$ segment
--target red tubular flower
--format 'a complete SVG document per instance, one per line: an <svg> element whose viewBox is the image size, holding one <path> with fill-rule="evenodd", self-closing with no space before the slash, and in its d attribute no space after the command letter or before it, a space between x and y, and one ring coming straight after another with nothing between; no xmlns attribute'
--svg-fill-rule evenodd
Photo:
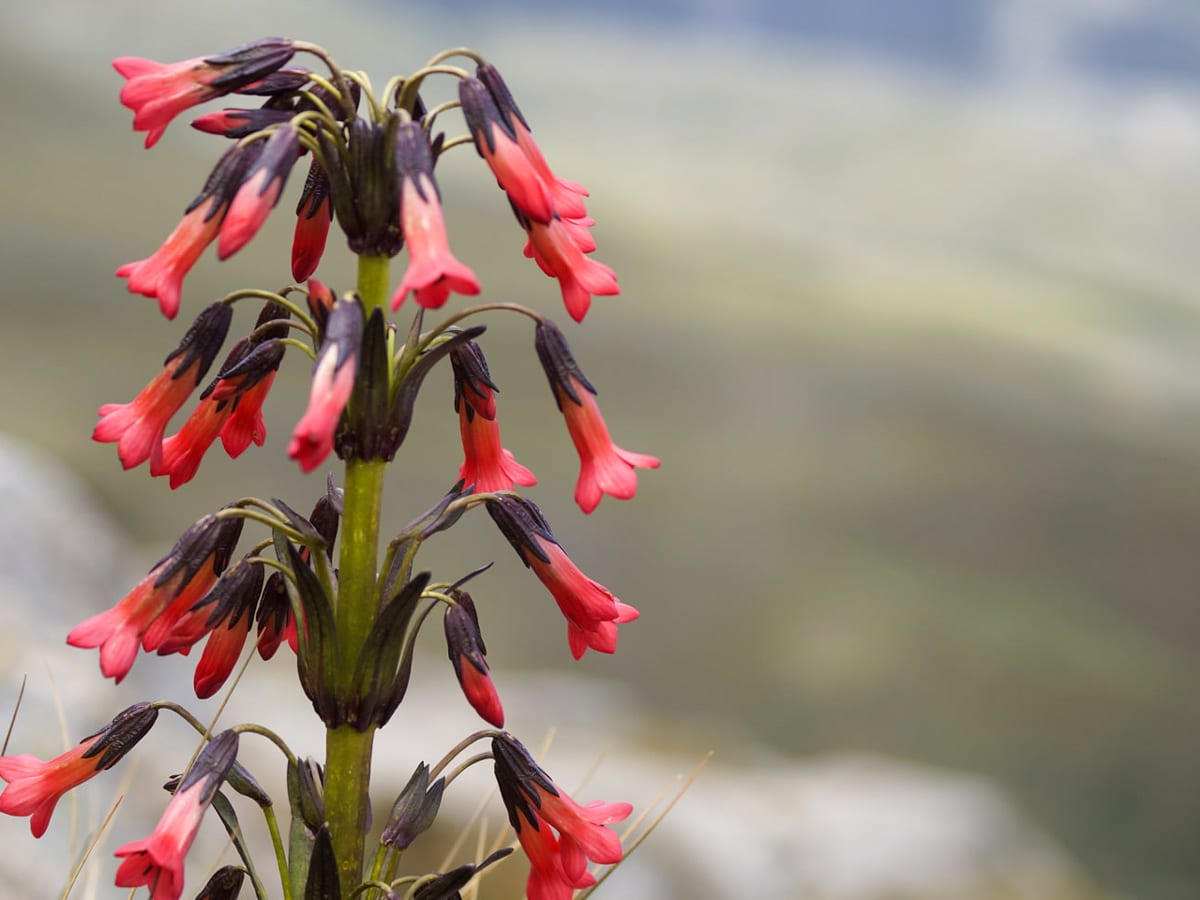
<svg viewBox="0 0 1200 900"><path fill-rule="evenodd" d="M233 139L240 139L270 126L289 122L295 114L292 110L264 107L256 109L247 109L231 108L203 115L193 120L191 124L193 128L205 133L219 135Z"/></svg>
<svg viewBox="0 0 1200 900"><path fill-rule="evenodd" d="M409 254L409 266L392 299L392 309L396 310L411 290L423 308L440 308L452 291L466 295L479 294L480 286L472 271L453 257L449 247L438 191L433 175L433 155L428 139L418 122L400 125L396 134L395 153L397 176L400 181L400 225Z"/></svg>
<svg viewBox="0 0 1200 900"><path fill-rule="evenodd" d="M361 306L355 298L336 302L329 316L325 339L316 361L308 408L295 428L288 449L289 457L298 461L303 471L307 472L319 465L332 450L334 437L340 417L352 391L362 342L363 318Z"/></svg>
<svg viewBox="0 0 1200 900"><path fill-rule="evenodd" d="M164 64L138 57L121 57L113 60L113 67L127 80L120 92L121 104L134 111L134 131L148 131L144 146L149 148L157 142L173 118L184 110L257 81L285 64L295 52L292 42L277 38L265 38L214 56L195 58L169 64Z"/></svg>
<svg viewBox="0 0 1200 900"><path fill-rule="evenodd" d="M584 575L556 541L540 509L530 500L520 497L501 496L486 502L488 512L526 566L530 568L554 598L568 623L568 643L574 659L580 659L589 648L608 654L615 652L618 638L617 626L634 620L640 615L635 608L622 602L603 586Z"/></svg>
<svg viewBox="0 0 1200 900"><path fill-rule="evenodd" d="M299 283L309 279L318 267L325 248L333 216L333 208L328 175L317 160L313 158L302 194L296 209L297 220L294 233L292 252L292 271L294 279Z"/></svg>
<svg viewBox="0 0 1200 900"><path fill-rule="evenodd" d="M153 459L152 466L160 465L162 438L168 422L184 403L209 369L226 336L232 315L230 306L217 302L205 309L191 325L178 347L167 356L162 371L128 404L104 404L98 411L101 418L93 430L93 440L100 442L117 442L119 459L127 470L149 459Z"/></svg>
<svg viewBox="0 0 1200 900"><path fill-rule="evenodd" d="M230 352L216 378L202 393L200 403L176 434L164 440L160 465L150 467L153 476L170 475L170 488L175 489L193 479L207 450L229 425L238 406L247 393L268 378L272 380L283 356L284 346L277 338L255 344L250 338L243 338ZM265 393L254 396L242 418L249 417L251 430L260 426L258 411ZM236 449L242 437L231 432L230 443ZM244 421L239 419L238 426L245 427Z"/></svg>
<svg viewBox="0 0 1200 900"><path fill-rule="evenodd" d="M574 496L577 503L585 513L591 513L605 494L621 499L630 499L635 495L637 486L636 468L658 469L661 460L653 456L626 451L613 443L594 397L596 391L580 370L561 331L549 320L538 323L535 335L536 350L581 461L581 469Z"/></svg>
<svg viewBox="0 0 1200 900"><path fill-rule="evenodd" d="M476 342L468 342L454 349L450 355L455 381L454 405L460 420L460 431L466 461L460 466L459 475L465 485L473 485L476 493L513 489L514 483L527 487L537 483L536 475L516 461L512 453L502 446L496 412L494 390L498 390L491 381L483 354Z"/></svg>
<svg viewBox="0 0 1200 900"><path fill-rule="evenodd" d="M195 611L204 617L202 624L209 636L194 674L194 686L197 697L203 699L210 697L221 688L231 673L244 646L254 619L264 581L264 565L260 562L249 562L244 559L225 573Z"/></svg>
<svg viewBox="0 0 1200 900"><path fill-rule="evenodd" d="M549 192L554 212L565 218L579 218L586 215L584 199L589 194L583 186L558 176L552 171L532 136L529 126L497 69L492 65L485 63L477 67L477 77L486 86L494 101L502 121L533 170ZM532 217L544 222L548 218Z"/></svg>
<svg viewBox="0 0 1200 900"><path fill-rule="evenodd" d="M158 250L151 257L122 265L115 274L128 280L128 291L157 299L161 310L167 318L174 318L178 311L183 279L205 249L217 236L234 194L242 183L244 174L262 151L263 142L257 141L243 147L235 145L226 151L210 174L201 192L188 207L182 220Z"/></svg>
<svg viewBox="0 0 1200 900"><path fill-rule="evenodd" d="M15 816L31 815L30 828L34 837L40 837L45 833L56 804L64 793L115 765L150 730L157 718L157 709L144 702L130 707L120 713L104 728L83 740L78 746L55 758L45 762L29 754L0 757L0 776L7 784L0 796L0 812Z"/></svg>
<svg viewBox="0 0 1200 900"><path fill-rule="evenodd" d="M575 321L581 322L589 309L592 295L609 296L620 294L620 290L614 270L605 265L587 257L575 237L579 224L566 225L566 220L557 215L547 224L530 220L518 215L529 236L529 250L539 266L548 275L558 279L565 307Z"/></svg>
<svg viewBox="0 0 1200 900"><path fill-rule="evenodd" d="M113 608L90 618L74 628L66 639L70 646L85 648L100 647L100 668L105 677L113 677L118 684L127 675L135 660L139 644L153 623L178 600L183 611L206 594L228 562L241 531L241 519L220 520L209 514L191 526L162 560Z"/></svg>
<svg viewBox="0 0 1200 900"><path fill-rule="evenodd" d="M623 853L619 838L607 825L626 819L632 811L631 804L594 802L581 806L555 784L534 761L524 746L509 733L499 733L493 738L492 747L497 783L512 826L531 864L526 896L531 900L570 900L575 890L593 884L594 879L587 870L587 863L614 864L621 861Z"/></svg>
<svg viewBox="0 0 1200 900"><path fill-rule="evenodd" d="M115 879L116 886L129 888L147 886L154 900L179 900L183 890L185 871L185 859L205 813L236 758L238 739L237 732L227 730L212 738L200 753L187 776L179 785L153 833L148 838L126 844L115 851L115 856L124 860L118 868Z"/></svg>
<svg viewBox="0 0 1200 900"><path fill-rule="evenodd" d="M257 613L257 638L256 649L263 661L271 659L286 637L294 652L298 647L298 637L283 574L276 571L267 579Z"/></svg>
<svg viewBox="0 0 1200 900"><path fill-rule="evenodd" d="M503 727L504 717L501 701L490 676L485 657L486 651L479 625L477 613L473 600L466 591L458 591L454 594L458 602L447 610L444 620L444 626L449 657L463 692L471 705L482 718L497 728Z"/></svg>
<svg viewBox="0 0 1200 900"><path fill-rule="evenodd" d="M231 458L238 458L252 443L261 447L266 440L266 429L262 414L262 407L274 381L285 351L282 339L287 336L290 313L286 307L273 301L265 305L258 318L251 340L257 343L258 359L244 363L246 368L255 367L257 381L250 387L243 386L233 400L233 411L220 430L220 437L225 450Z"/></svg>
<svg viewBox="0 0 1200 900"><path fill-rule="evenodd" d="M265 140L265 145L234 197L220 227L218 246L218 258L224 260L239 250L256 234L278 201L291 170L300 155L299 131L288 123L277 128L271 136Z"/></svg>

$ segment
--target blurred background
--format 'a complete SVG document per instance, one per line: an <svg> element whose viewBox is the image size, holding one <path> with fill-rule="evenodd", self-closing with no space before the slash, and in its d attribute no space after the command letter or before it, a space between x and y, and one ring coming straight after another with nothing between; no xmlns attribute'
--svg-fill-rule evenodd
<svg viewBox="0 0 1200 900"><path fill-rule="evenodd" d="M179 4L42 0L0 10L5 129L0 170L0 270L4 274L0 428L17 464L4 494L14 564L36 581L118 540L139 573L199 514L244 493L279 496L306 510L322 488L283 456L307 391L303 360L290 357L266 410L270 441L233 464L213 452L185 488L120 470L113 447L89 441L97 405L133 397L202 306L236 287L285 285L298 176L263 234L227 264L207 253L186 282L181 318L172 324L110 273L156 249L205 179L218 145L178 121L149 153L117 101L116 54L181 60L275 33L315 41L380 84L447 46L469 44L500 66L554 168L589 187L601 260L619 271L623 295L596 299L586 324L567 333L621 446L662 456L662 470L641 474L636 502L606 501L587 519L570 502L577 464L521 321L493 318L484 344L497 384L506 445L541 478L533 495L580 567L643 611L615 656L571 662L558 615L486 519L466 522L422 556L443 577L497 559L475 594L510 723L532 746L558 725L568 787L610 746L592 795L644 804L712 747L718 756L655 838L598 896L674 898L907 897L1188 898L1200 895L1200 611L1195 594L1200 503L1200 261L1193 248L1200 216L1200 9L1192 0L660 0L656 2L292 2ZM455 251L483 280L486 298L527 301L566 323L556 286L519 255L523 237L482 163L465 147L438 166ZM67 628L118 598L8 582L6 607L47 636L32 664L22 631L10 628L4 697L13 696L22 672L64 694L76 738L140 694L97 682L94 653L60 651ZM389 478L389 525L397 529L453 482L460 459L449 372L429 378L414 430ZM473 728L435 636L425 635L429 663L417 668L444 700L414 709L395 748L397 781ZM21 492L50 460L75 472L75 500L96 512L93 537L67 528L52 554L28 536L53 492ZM25 711L9 751L52 752L57 733ZM352 264L334 231L320 276L338 290L352 286ZM189 683L190 662L141 659L134 675ZM0 822L14 871L31 843L24 822ZM275 695L304 702L277 658ZM69 707L79 682L96 710Z"/></svg>

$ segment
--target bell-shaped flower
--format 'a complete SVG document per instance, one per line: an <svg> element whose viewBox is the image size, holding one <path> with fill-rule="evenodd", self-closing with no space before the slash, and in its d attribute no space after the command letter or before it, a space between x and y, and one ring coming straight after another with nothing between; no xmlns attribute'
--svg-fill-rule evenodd
<svg viewBox="0 0 1200 900"><path fill-rule="evenodd" d="M605 826L625 820L632 812L632 805L623 802L579 804L551 780L532 758L525 747L511 733L496 734L492 741L496 780L511 824L531 864L526 894L528 900L570 900L575 890L595 884L594 878L587 870L588 861L601 864L616 864L624 857L618 834Z"/></svg>
<svg viewBox="0 0 1200 900"><path fill-rule="evenodd" d="M238 734L231 729L214 736L201 751L187 775L178 786L156 828L148 838L126 844L116 850L115 855L123 860L115 876L115 886L126 888L149 887L153 900L179 900L184 884L186 855L194 840L202 820L219 788L235 761L238 747Z"/></svg>
<svg viewBox="0 0 1200 900"><path fill-rule="evenodd" d="M443 620L449 657L465 697L478 714L486 721L498 728L503 727L504 717L501 701L491 678L485 656L486 651L474 602L466 591L457 591L454 595L457 603L448 609Z"/></svg>
<svg viewBox="0 0 1200 900"><path fill-rule="evenodd" d="M313 158L296 211L297 219L294 231L291 262L293 277L297 282L303 282L310 278L317 269L325 248L333 216L333 207L328 176L318 160Z"/></svg>
<svg viewBox="0 0 1200 900"><path fill-rule="evenodd" d="M352 391L361 350L363 326L362 308L357 299L343 299L335 304L329 315L325 338L315 363L309 403L304 415L295 427L288 449L288 456L298 461L303 471L308 472L320 464L331 451L338 423Z"/></svg>
<svg viewBox="0 0 1200 900"><path fill-rule="evenodd" d="M476 493L512 490L514 485L531 486L537 483L536 475L516 461L512 453L501 445L494 393L497 388L491 381L482 352L475 342L469 341L455 348L450 355L455 381L454 406L459 415L460 429L465 459L458 472L465 486L473 486Z"/></svg>
<svg viewBox="0 0 1200 900"><path fill-rule="evenodd" d="M217 302L205 309L190 327L178 347L167 356L162 370L131 402L124 404L106 404L99 409L100 420L94 428L92 438L99 442L116 442L119 460L127 470L151 458L155 467L161 465L162 438L167 425L209 370L226 336L232 316L230 305Z"/></svg>
<svg viewBox="0 0 1200 900"><path fill-rule="evenodd" d="M630 499L635 495L637 487L636 468L658 469L661 461L654 456L627 451L614 445L595 399L595 389L580 370L561 331L549 319L538 323L535 335L536 350L581 461L581 469L574 494L576 502L585 513L591 513L605 494L621 499Z"/></svg>
<svg viewBox="0 0 1200 900"><path fill-rule="evenodd" d="M452 292L468 295L479 294L480 286L473 272L453 256L449 247L438 189L433 174L434 159L428 138L418 122L411 122L398 126L395 149L396 170L400 185L400 226L409 255L409 265L401 282L392 298L392 309L396 311L410 291L414 293L417 303L425 308L440 308Z"/></svg>
<svg viewBox="0 0 1200 900"><path fill-rule="evenodd" d="M592 296L608 296L620 294L620 290L615 273L611 268L586 256L575 236L579 223L568 225L568 221L557 215L548 223L535 222L518 214L518 219L528 232L530 253L544 273L558 280L565 307L573 319L578 322L583 320L590 306Z"/></svg>
<svg viewBox="0 0 1200 900"><path fill-rule="evenodd" d="M278 127L265 141L265 145L254 164L248 171L232 201L220 227L218 243L218 258L224 260L239 250L256 234L279 199L291 170L300 155L299 130L289 123Z"/></svg>
<svg viewBox="0 0 1200 900"><path fill-rule="evenodd" d="M45 832L58 800L69 790L112 767L132 749L156 722L158 710L146 703L138 703L121 712L104 728L81 741L79 745L51 760L43 761L30 754L0 757L0 778L8 783L0 794L0 813L16 816L31 815L30 828L34 837L41 837Z"/></svg>
<svg viewBox="0 0 1200 900"><path fill-rule="evenodd" d="M134 111L134 130L147 132L145 145L148 149L156 143L175 116L187 109L255 82L286 64L294 53L293 42L279 38L265 38L238 47L224 53L166 64L139 57L121 57L113 60L113 67L127 80L120 92L121 104Z"/></svg>
<svg viewBox="0 0 1200 900"><path fill-rule="evenodd" d="M221 519L209 514L191 526L180 538L173 547L127 595L112 608L86 620L68 633L67 644L82 648L100 647L100 668L105 677L113 677L118 684L127 675L135 660L139 645L151 625L172 605L185 610L205 595L228 564L241 530L241 518Z"/></svg>
<svg viewBox="0 0 1200 900"><path fill-rule="evenodd" d="M127 286L130 292L156 298L164 315L173 319L178 312L183 279L209 244L216 238L234 195L242 183L245 173L262 152L263 141L255 141L243 147L236 145L227 150L211 173L202 190L185 211L184 217L156 252L149 257L122 265L115 275L128 279Z"/></svg>
<svg viewBox="0 0 1200 900"><path fill-rule="evenodd" d="M568 643L573 656L579 660L589 648L605 653L615 653L618 638L617 626L634 620L640 615L635 608L620 601L608 589L584 575L556 541L541 511L532 501L522 497L502 496L487 501L488 512L526 566L530 568L552 595L568 623Z"/></svg>

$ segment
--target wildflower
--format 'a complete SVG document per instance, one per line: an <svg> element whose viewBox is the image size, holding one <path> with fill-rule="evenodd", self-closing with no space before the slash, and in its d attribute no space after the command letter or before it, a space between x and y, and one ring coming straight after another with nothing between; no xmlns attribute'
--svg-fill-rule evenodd
<svg viewBox="0 0 1200 900"><path fill-rule="evenodd" d="M580 224L567 225L567 220L556 214L548 223L536 222L518 214L518 219L526 229L529 236L529 251L546 274L558 279L565 307L575 321L581 322L589 309L592 295L603 296L617 295L621 292L614 271L605 265L587 257L574 237Z"/></svg>
<svg viewBox="0 0 1200 900"><path fill-rule="evenodd" d="M30 828L34 837L41 837L45 832L57 802L64 793L113 766L140 741L155 723L158 711L146 702L129 707L120 713L104 728L81 741L79 745L51 760L43 762L30 754L0 757L0 776L7 784L0 796L0 812L16 816L31 815Z"/></svg>
<svg viewBox="0 0 1200 900"><path fill-rule="evenodd" d="M298 636L284 577L281 572L274 572L266 581L256 616L257 628L257 652L264 661L272 658L285 638L295 653L298 648Z"/></svg>
<svg viewBox="0 0 1200 900"><path fill-rule="evenodd" d="M490 676L485 657L486 652L474 603L470 595L463 590L455 593L457 603L449 608L445 614L444 625L449 656L464 694L471 705L483 719L496 727L503 727L504 717L501 701Z"/></svg>
<svg viewBox="0 0 1200 900"><path fill-rule="evenodd" d="M396 136L395 153L397 176L400 181L400 224L409 254L409 266L392 299L392 310L397 309L411 290L418 304L426 308L437 308L443 305L452 291L466 295L479 294L480 286L472 271L453 257L448 244L437 185L433 177L433 155L428 139L418 122L400 125Z"/></svg>
<svg viewBox="0 0 1200 900"><path fill-rule="evenodd" d="M294 279L298 282L306 281L317 269L324 251L333 216L333 209L328 176L318 160L313 158L296 211L297 219L293 238L292 257L292 271Z"/></svg>
<svg viewBox="0 0 1200 900"><path fill-rule="evenodd" d="M497 783L512 826L531 864L527 890L528 900L570 900L577 888L590 886L595 880L587 871L587 863L614 864L621 861L623 853L619 838L607 825L624 820L632 811L631 804L594 802L581 806L554 783L534 761L524 746L509 733L499 733L491 740Z"/></svg>
<svg viewBox="0 0 1200 900"><path fill-rule="evenodd" d="M280 109L267 106L256 109L248 109L232 108L206 114L194 119L191 124L196 130L233 139L241 139L273 125L279 125L289 122L296 113L289 109Z"/></svg>
<svg viewBox="0 0 1200 900"><path fill-rule="evenodd" d="M176 349L166 357L162 371L128 404L106 404L99 409L100 420L95 427L92 436L97 442L117 442L118 458L127 470L151 458L153 467L160 465L162 440L166 426L210 368L226 336L232 315L230 306L218 302L209 306L195 320Z"/></svg>
<svg viewBox="0 0 1200 900"><path fill-rule="evenodd" d="M238 745L238 734L228 729L211 739L197 757L190 771L177 788L158 825L148 838L126 844L115 851L115 855L124 860L118 868L115 879L116 886L129 888L148 886L154 900L178 900L182 893L185 871L185 857L196 835L203 817L234 762Z"/></svg>
<svg viewBox="0 0 1200 900"><path fill-rule="evenodd" d="M217 236L230 203L241 184L245 173L262 152L263 141L256 141L243 147L236 145L227 150L211 173L200 193L186 209L184 217L156 252L148 258L123 265L116 272L116 276L128 279L127 286L130 292L156 298L164 315L172 320L178 312L183 279L205 249Z"/></svg>
<svg viewBox="0 0 1200 900"><path fill-rule="evenodd" d="M262 563L242 561L227 571L194 611L206 616L202 626L208 630L208 639L194 674L194 688L198 698L205 699L216 693L229 677L244 646L255 617L255 613L264 582L264 567Z"/></svg>
<svg viewBox="0 0 1200 900"><path fill-rule="evenodd" d="M238 458L252 443L261 447L266 440L266 429L262 414L262 406L272 386L284 354L284 346L281 339L287 335L290 313L285 306L270 301L265 305L258 318L251 340L259 345L257 349L259 356L253 365L265 371L253 385L242 389L233 399L233 411L219 432L224 449L231 458Z"/></svg>
<svg viewBox="0 0 1200 900"><path fill-rule="evenodd" d="M584 199L589 194L583 186L558 176L552 171L533 137L528 124L518 108L512 95L497 69L490 64L484 63L477 66L477 78L486 85L495 103L502 121L531 166L550 193L554 212L565 218L578 218L586 215ZM538 221L548 220L537 216Z"/></svg>
<svg viewBox="0 0 1200 900"><path fill-rule="evenodd" d="M539 508L532 501L521 497L501 496L486 502L488 512L526 566L531 569L555 599L568 624L568 643L573 656L579 660L589 648L605 653L615 653L618 637L617 626L634 620L640 615L635 608L620 601L606 588L582 573L557 542Z"/></svg>
<svg viewBox="0 0 1200 900"><path fill-rule="evenodd" d="M224 260L242 248L257 232L278 201L291 170L298 158L300 149L298 129L288 124L279 127L264 141L265 145L247 174L233 199L220 227L218 245L218 258Z"/></svg>
<svg viewBox="0 0 1200 900"><path fill-rule="evenodd" d="M513 489L514 483L529 487L538 481L532 472L517 462L513 454L502 446L498 423L495 418L496 406L493 391L497 389L490 379L485 360L476 342L468 342L452 350L450 356L455 378L455 409L459 414L461 435L465 458L458 474L465 485L473 485L477 493Z"/></svg>
<svg viewBox="0 0 1200 900"><path fill-rule="evenodd" d="M576 502L585 513L591 513L605 494L621 499L630 499L635 495L637 486L636 468L658 469L660 462L656 457L624 450L613 443L594 396L597 392L579 368L562 333L552 322L545 320L538 324L535 335L536 350L581 461L581 469L574 495Z"/></svg>
<svg viewBox="0 0 1200 900"><path fill-rule="evenodd" d="M152 147L159 139L173 118L181 112L210 99L235 91L260 79L284 65L294 54L292 42L278 38L264 38L214 56L195 58L169 64L164 64L140 57L121 57L113 60L113 67L127 80L120 92L121 104L134 111L134 131L147 131L145 147Z"/></svg>
<svg viewBox="0 0 1200 900"><path fill-rule="evenodd" d="M295 428L288 449L289 457L298 461L303 471L310 471L322 462L332 449L334 434L353 387L361 345L363 325L362 309L357 299L345 299L335 304L329 316L326 336L316 361L308 408Z"/></svg>

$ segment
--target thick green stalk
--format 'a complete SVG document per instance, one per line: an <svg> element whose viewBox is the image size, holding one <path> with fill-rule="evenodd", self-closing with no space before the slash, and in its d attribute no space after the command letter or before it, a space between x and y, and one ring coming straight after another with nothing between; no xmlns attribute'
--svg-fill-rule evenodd
<svg viewBox="0 0 1200 900"><path fill-rule="evenodd" d="M386 463L381 460L351 460L346 463L338 593L335 616L341 670L335 676L339 693L350 684L355 666L378 611L376 604L377 560L382 492ZM362 733L349 726L326 730L325 811L338 864L342 896L347 898L362 879L374 727ZM367 315L387 300L389 258L361 256L359 262L357 288Z"/></svg>

